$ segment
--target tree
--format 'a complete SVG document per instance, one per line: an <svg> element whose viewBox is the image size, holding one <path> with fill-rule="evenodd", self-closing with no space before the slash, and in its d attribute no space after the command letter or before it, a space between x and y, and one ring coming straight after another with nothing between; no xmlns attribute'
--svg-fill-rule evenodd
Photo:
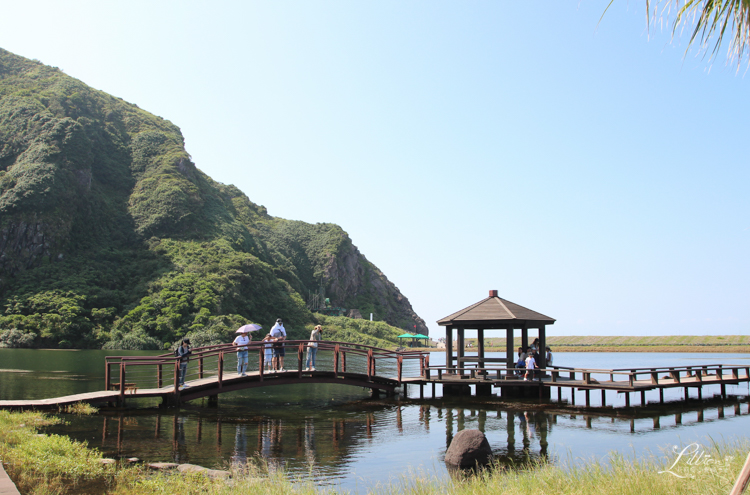
<svg viewBox="0 0 750 495"><path fill-rule="evenodd" d="M686 51L697 42L700 51L706 54L710 53L709 60L717 55L726 35L730 37L727 55L727 63L736 62L739 67L748 56L748 44L750 40L750 0L646 0L647 23L649 30L659 20L671 21L673 37L686 28L692 30ZM607 8L613 4L612 0Z"/></svg>

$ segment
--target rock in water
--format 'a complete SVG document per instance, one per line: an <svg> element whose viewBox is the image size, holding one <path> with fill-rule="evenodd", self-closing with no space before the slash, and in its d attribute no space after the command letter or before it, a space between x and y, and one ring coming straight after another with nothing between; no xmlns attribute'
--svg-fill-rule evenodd
<svg viewBox="0 0 750 495"><path fill-rule="evenodd" d="M458 432L453 439L446 453L445 460L446 463L457 467L466 468L473 467L477 465L483 466L489 463L492 457L492 450L485 436L481 431L474 429L466 429Z"/></svg>

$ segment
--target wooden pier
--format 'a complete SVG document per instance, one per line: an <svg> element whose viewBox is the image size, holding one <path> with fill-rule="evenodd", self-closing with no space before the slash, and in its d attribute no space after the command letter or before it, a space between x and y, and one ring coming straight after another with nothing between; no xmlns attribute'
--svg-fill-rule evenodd
<svg viewBox="0 0 750 495"><path fill-rule="evenodd" d="M703 387L718 384L722 398L726 398L726 386L750 381L750 366L732 366L719 364L677 367L625 369L587 369L563 367L536 370L535 379L526 382L518 373L526 371L513 368L486 368L425 367L423 377L404 379L404 385L420 386L420 398L425 398L423 387L432 385L432 396L435 397L435 385L440 384L443 388L443 396L456 395L470 395L470 386L475 386L475 396L493 396L493 389L499 389L499 396L511 398L551 398L551 390L556 387L558 401L562 401L562 389L568 389L572 392L579 390L585 391L585 406L590 407L590 395L592 391L601 392L601 405L606 405L606 391L625 394L626 407L631 405L631 393L640 394L640 404L645 404L645 392L658 389L660 396L660 403L664 403L664 389L684 388L684 399L689 398L689 388L697 389L697 399L702 399ZM572 402L575 406L575 395L571 392Z"/></svg>

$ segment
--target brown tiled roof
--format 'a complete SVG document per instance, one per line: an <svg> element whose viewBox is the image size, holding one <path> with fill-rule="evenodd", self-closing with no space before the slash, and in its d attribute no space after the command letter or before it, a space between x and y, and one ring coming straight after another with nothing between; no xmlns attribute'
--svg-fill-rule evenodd
<svg viewBox="0 0 750 495"><path fill-rule="evenodd" d="M494 323L502 327L512 324L521 326L525 323L534 324L553 324L557 320L496 296L491 296L468 307L439 320L437 325L446 326L460 326L470 324L491 327Z"/></svg>

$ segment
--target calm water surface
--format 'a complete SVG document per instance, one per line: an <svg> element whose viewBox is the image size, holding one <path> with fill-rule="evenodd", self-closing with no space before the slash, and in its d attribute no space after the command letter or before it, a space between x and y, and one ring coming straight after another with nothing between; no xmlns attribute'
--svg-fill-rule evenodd
<svg viewBox="0 0 750 495"><path fill-rule="evenodd" d="M454 433L465 428L482 429L496 454L503 460L519 461L530 458L547 457L550 462L606 456L611 450L633 455L660 455L661 449L697 441L707 445L709 438L730 440L744 435L750 426L747 384L728 386L729 400L718 400L719 387L704 389L703 401L675 402L682 398L683 388L666 392L667 405L637 409L637 415L616 408L584 413L569 406L570 392L564 389L561 404L553 388L553 400L442 399L439 386L436 399L431 399L431 388L425 388L426 401L418 401L418 387L409 388L409 398L370 399L368 390L352 387L320 384L283 386L221 394L217 408L200 399L178 409L158 408L156 402L141 401L139 410L105 410L91 417L64 416L68 424L51 430L87 442L107 456L138 457L145 461L189 462L217 469L258 456L296 476L312 476L321 483L356 490L410 476L415 471L439 477L448 476L443 459ZM0 350L0 399L45 398L103 389L105 356L115 351ZM556 353L555 365L596 368L632 368L718 364L749 365L750 356L741 354L571 353ZM623 406L625 398L607 394L607 405ZM431 364L443 364L444 354L432 353ZM404 376L417 375L417 363L410 363ZM320 356L320 370L331 364L326 356ZM658 392L648 392L647 402L658 401ZM593 405L598 405L599 392L592 394ZM576 404L583 403L583 392L578 393ZM633 394L633 404L639 404L639 395ZM119 352L125 356L139 352ZM387 367L377 369L385 375Z"/></svg>

